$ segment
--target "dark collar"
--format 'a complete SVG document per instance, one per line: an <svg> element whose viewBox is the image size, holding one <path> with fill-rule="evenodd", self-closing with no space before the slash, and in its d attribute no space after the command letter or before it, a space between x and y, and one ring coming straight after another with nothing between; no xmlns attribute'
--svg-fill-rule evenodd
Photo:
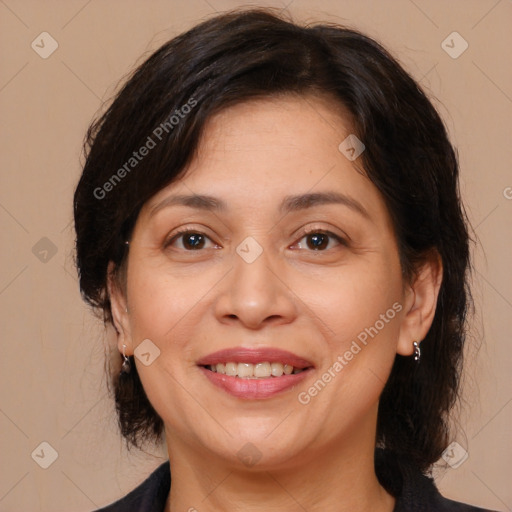
<svg viewBox="0 0 512 512"><path fill-rule="evenodd" d="M382 486L397 499L393 512L493 512L489 510L476 507L444 498L439 492L432 478L425 475L407 459L379 448L375 449L375 466L376 474Z"/></svg>
<svg viewBox="0 0 512 512"><path fill-rule="evenodd" d="M424 475L406 460L388 454L381 449L377 449L375 453L375 465L377 477L384 488L396 498L396 504L393 512L492 512L492 511L449 500L441 496L432 479ZM164 512L166 501L169 493L171 481L169 460L162 464L141 484L122 499L95 512ZM190 506L200 509L198 502Z"/></svg>

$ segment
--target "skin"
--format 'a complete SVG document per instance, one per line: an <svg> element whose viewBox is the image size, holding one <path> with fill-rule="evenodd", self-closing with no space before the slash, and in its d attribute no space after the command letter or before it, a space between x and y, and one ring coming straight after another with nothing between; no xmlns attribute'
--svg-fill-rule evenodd
<svg viewBox="0 0 512 512"><path fill-rule="evenodd" d="M392 511L396 500L378 483L373 466L378 400L397 354L412 355L414 340L423 340L432 322L443 269L437 257L425 263L411 283L403 280L392 222L379 190L354 166L337 147L351 132L348 115L328 97L286 97L254 100L226 109L210 119L197 155L183 176L150 199L141 210L130 243L125 287L111 277L109 287L120 352L124 343L129 356L144 339L150 339L162 353L149 367L134 359L147 396L163 421L173 481L165 510L232 511ZM246 400L233 397L209 383L195 362L216 350L236 347L276 347L288 350L314 363L315 368L298 387L264 400ZM364 329L370 327L397 302L402 308L307 405L299 403L298 394L312 386L350 347ZM323 204L281 215L277 209L286 195L336 190L361 204L368 216L342 204ZM151 215L152 209L170 195L194 193L214 196L227 202L226 212L206 211L186 206L168 206ZM235 250L247 236L253 237L264 251L253 263L246 263ZM256 464L247 467L237 453L250 442L262 456ZM206 234L201 249L193 249L190 236L173 237L179 227ZM331 237L324 238L319 250L303 231L329 231L346 240L344 244Z"/></svg>

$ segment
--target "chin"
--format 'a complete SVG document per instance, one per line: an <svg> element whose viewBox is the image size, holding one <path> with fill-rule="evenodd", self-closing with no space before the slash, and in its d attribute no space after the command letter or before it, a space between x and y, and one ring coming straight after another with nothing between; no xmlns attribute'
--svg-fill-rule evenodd
<svg viewBox="0 0 512 512"><path fill-rule="evenodd" d="M242 434L238 435L234 434L226 440L223 449L219 451L219 445L210 448L212 452L242 468L253 468L257 470L268 470L286 466L296 462L303 452L302 448L294 439L304 442L304 438L300 436L295 437L286 429L286 437L277 430L269 435L276 427L282 419L274 421L272 428L256 429L245 428Z"/></svg>

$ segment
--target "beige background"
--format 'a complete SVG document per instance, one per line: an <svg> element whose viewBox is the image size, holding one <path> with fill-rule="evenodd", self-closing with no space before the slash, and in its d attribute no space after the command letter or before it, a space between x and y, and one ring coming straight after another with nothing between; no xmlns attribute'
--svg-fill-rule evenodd
<svg viewBox="0 0 512 512"><path fill-rule="evenodd" d="M0 0L1 67L0 76L1 147L0 220L2 239L0 274L0 301L2 333L0 427L1 456L0 510L21 512L48 511L88 511L111 502L128 492L166 458L165 448L146 453L125 453L116 427L112 401L107 395L103 370L104 348L108 341L102 328L81 301L73 265L72 194L79 175L81 146L85 130L103 101L110 99L120 78L147 54L168 39L213 13L244 4L228 0L146 1L46 1ZM510 438L509 429L512 420L511 357L512 278L511 262L512 176L511 171L512 67L510 63L512 4L509 0L463 0L455 1L397 0L393 1L287 0L290 12L299 20L332 20L356 27L383 42L430 93L444 118L460 154L463 193L478 241L475 253L474 291L477 309L468 357L466 406L460 420L465 430L454 438L470 455L457 469L437 470L439 487L448 497L504 511L512 509ZM455 30L470 44L461 56L453 60L440 45ZM45 60L30 45L41 32L48 32L58 43L58 49ZM42 441L50 444L59 456L47 470L40 467ZM277 1L257 4L283 7L287 4Z"/></svg>

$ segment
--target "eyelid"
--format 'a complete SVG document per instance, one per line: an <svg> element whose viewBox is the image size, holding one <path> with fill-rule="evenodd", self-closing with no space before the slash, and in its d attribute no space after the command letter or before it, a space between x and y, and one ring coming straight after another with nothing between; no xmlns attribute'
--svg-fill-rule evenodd
<svg viewBox="0 0 512 512"><path fill-rule="evenodd" d="M308 226L310 227L301 228L298 235L301 238L308 235L318 233L322 233L330 236L335 238L342 243L346 245L351 241L350 237L344 232L340 233L337 233L327 228L319 226Z"/></svg>
<svg viewBox="0 0 512 512"><path fill-rule="evenodd" d="M171 234L165 238L163 243L163 247L166 248L177 239L181 236L192 233L201 235L207 238L215 245L220 245L213 240L211 236L206 233L205 232L204 228L198 229L192 226L186 226L188 227L179 228ZM192 250L188 252L193 252Z"/></svg>
<svg viewBox="0 0 512 512"><path fill-rule="evenodd" d="M348 247L348 243L346 239L328 230L314 229L312 231L306 232L301 236L298 239L293 245L289 247L293 250L297 245L301 244L301 240L313 234L320 234L326 237L331 240L334 239L337 243L338 246L344 247ZM331 247L330 249L326 249L317 252L323 253L328 253L333 250L336 250L336 247ZM301 249L307 252L316 252L318 251L311 250L307 248L302 247Z"/></svg>
<svg viewBox="0 0 512 512"><path fill-rule="evenodd" d="M292 244L295 245L303 238L309 235L318 233L326 235L337 240L342 245L347 245L350 240L350 237L344 233L340 234L326 228L317 226L310 226L306 228L302 228L296 236L295 234L296 241ZM204 230L198 229L192 226L186 226L188 227L179 228L165 239L163 246L166 248L177 239L181 236L191 233L201 235L209 239L214 244L218 246L219 244L213 240L211 236L204 232ZM189 252L195 252L194 250Z"/></svg>

